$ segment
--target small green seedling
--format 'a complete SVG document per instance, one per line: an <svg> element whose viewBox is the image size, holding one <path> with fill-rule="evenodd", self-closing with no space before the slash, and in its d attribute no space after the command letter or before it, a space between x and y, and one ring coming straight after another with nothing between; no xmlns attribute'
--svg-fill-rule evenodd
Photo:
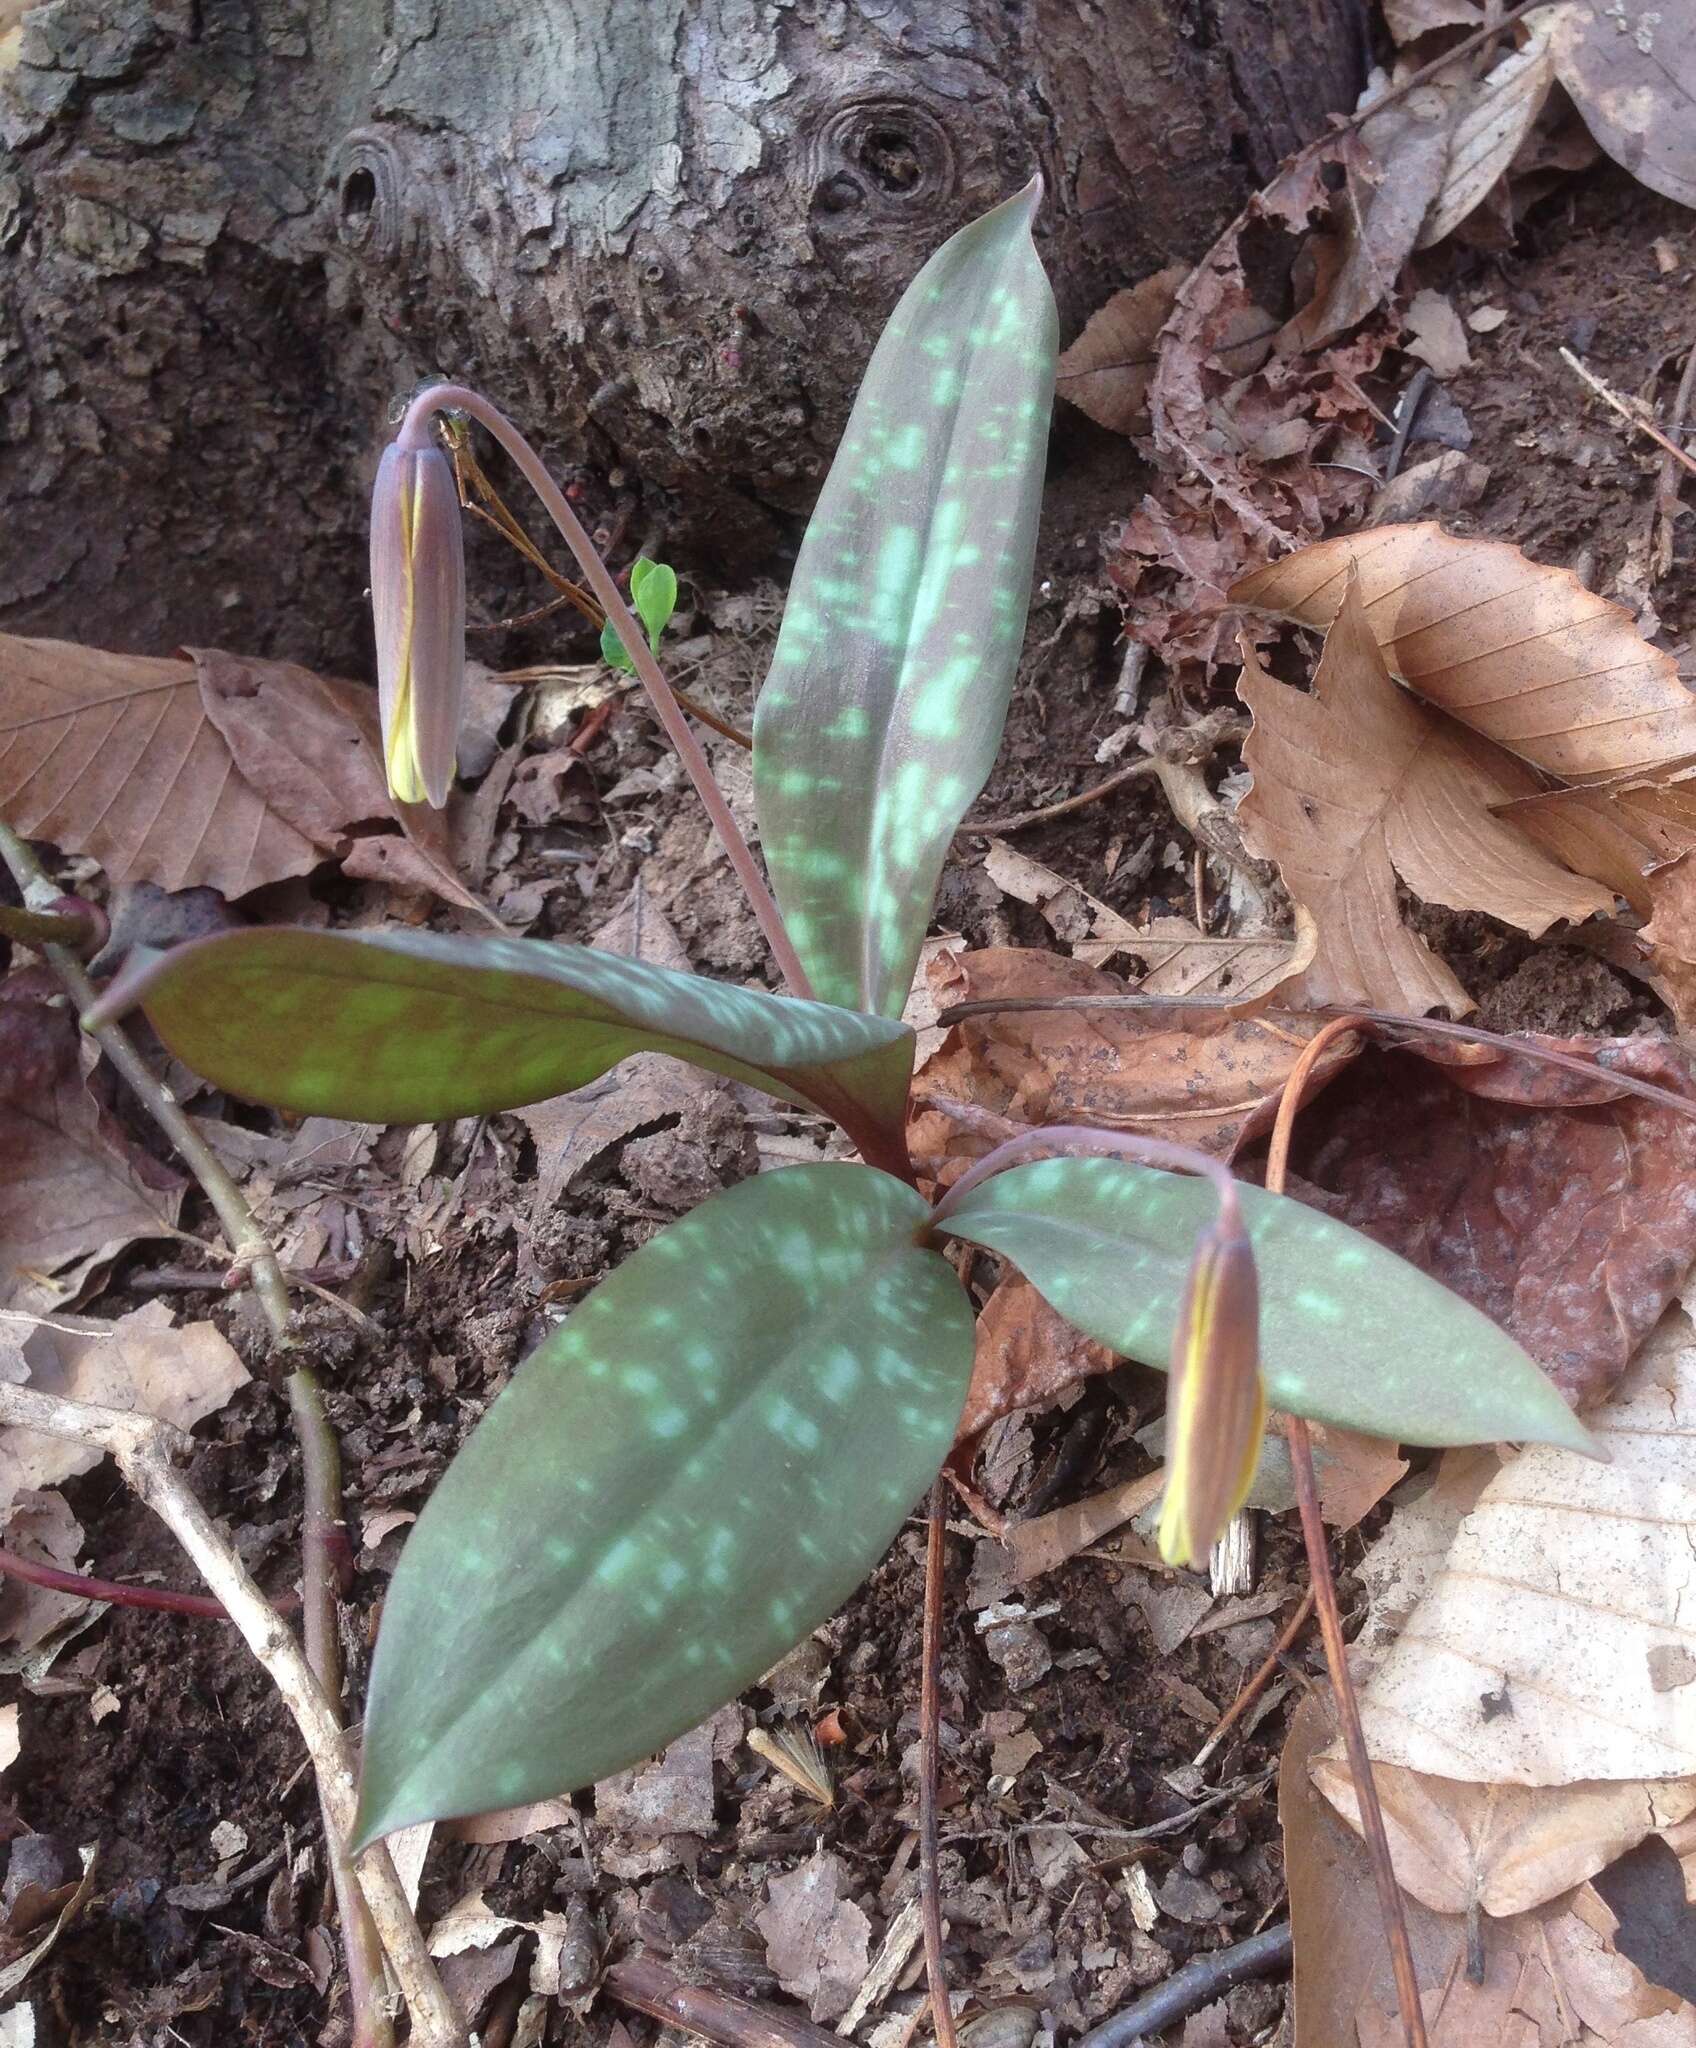
<svg viewBox="0 0 1696 2048"><path fill-rule="evenodd" d="M441 557L445 479L425 428L434 410L467 410L502 437L581 558L617 647L653 693L761 913L795 994L753 992L576 946L404 932L237 931L188 944L149 964L107 1007L138 999L171 1051L223 1089L288 1111L417 1124L512 1108L582 1085L638 1050L684 1059L835 1119L861 1160L771 1171L718 1194L656 1236L598 1286L524 1363L462 1448L411 1533L385 1605L365 1721L360 1836L568 1792L652 1753L755 1680L834 1609L873 1566L951 1448L973 1362L973 1307L941 1247L952 1238L1005 1256L1076 1326L1125 1356L1175 1370L1165 1547L1196 1564L1242 1497L1269 1400L1282 1410L1421 1444L1531 1438L1586 1450L1586 1434L1523 1351L1471 1306L1364 1236L1180 1148L1085 1130L1044 1130L999 1148L933 1204L919 1191L905 1136L915 1037L901 1021L947 847L994 760L1017 663L1031 578L1056 352L1055 307L1031 238L1035 188L965 228L923 267L880 340L805 541L755 728L755 790L779 918L628 608L528 445L476 394L441 386L416 400L396 442L378 607L404 786L436 796L451 773L453 735L428 694L458 687L442 649L463 585ZM656 564L631 581L642 623L657 640L676 580Z"/></svg>
<svg viewBox="0 0 1696 2048"><path fill-rule="evenodd" d="M643 557L633 563L629 576L632 606L648 632L650 650L657 654L661 637L676 608L678 586L675 571L668 566ZM615 625L610 620L603 626L601 638L602 657L616 670L632 675L636 673L635 663L627 652Z"/></svg>

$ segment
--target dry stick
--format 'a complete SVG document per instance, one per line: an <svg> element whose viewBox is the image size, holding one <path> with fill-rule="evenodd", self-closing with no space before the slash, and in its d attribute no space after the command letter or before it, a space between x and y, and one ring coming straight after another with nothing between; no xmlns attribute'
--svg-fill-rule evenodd
<svg viewBox="0 0 1696 2048"><path fill-rule="evenodd" d="M215 1209L238 1268L247 1272L271 1332L274 1350L285 1354L293 1350L288 1293L279 1262L236 1184L191 1121L143 1059L122 1024L112 1021L87 1028L186 1164ZM317 1498L320 1523L336 1517L333 1504L339 1493L339 1454L313 1374L298 1363L289 1372L287 1391L292 1419L299 1439L309 1506L302 1564L309 1609L328 1561L323 1547L313 1543L311 1503ZM345 1853L346 1829L332 1824L328 1798L320 1787L331 1867L347 1948L357 2048L387 2048L393 2037L380 1996L374 2003L368 1961L375 1953L376 1937ZM60 898L27 842L0 821L0 853L23 894L26 907L44 909ZM84 1016L98 997L79 959L64 946L46 942L41 950ZM339 1669L326 1675L329 1698L340 1696ZM325 1638L333 1658L336 1635L333 1620ZM382 1993L380 1967L374 1989Z"/></svg>
<svg viewBox="0 0 1696 2048"><path fill-rule="evenodd" d="M639 1956L615 1964L602 1979L602 1989L622 2004L674 2026L681 2027L722 2048L843 2048L838 2037L802 2019L682 1978L651 1957Z"/></svg>
<svg viewBox="0 0 1696 2048"><path fill-rule="evenodd" d="M1679 509L1678 463L1672 455L1663 455L1651 520L1651 569L1659 558L1663 570L1670 565L1673 544L1671 528ZM1681 433L1693 399L1696 395L1696 342L1687 348L1684 366L1669 421L1669 432L1675 436Z"/></svg>
<svg viewBox="0 0 1696 2048"><path fill-rule="evenodd" d="M948 1490L940 1474L932 1486L928 1508L921 1661L919 1808L920 1904L927 1978L936 2048L956 2048L956 2037L942 1954L942 1932L938 1869L938 1829L937 1802L940 1741L940 1663L943 1620L944 1540Z"/></svg>
<svg viewBox="0 0 1696 2048"><path fill-rule="evenodd" d="M1291 1415L1284 1419L1304 1540L1323 1641L1344 1732L1346 1748L1389 1945L1407 2048L1427 2048L1426 2029L1403 1908L1349 1668L1316 1483L1310 1432L1305 1419ZM1352 1015L1328 1021L1302 1051L1285 1086L1269 1146L1265 1182L1269 1193L1283 1194L1294 1121L1319 1056L1331 1041L1352 1030L1359 1020Z"/></svg>
<svg viewBox="0 0 1696 2048"><path fill-rule="evenodd" d="M593 593L619 635L665 731L691 777L792 994L810 997L810 984L761 871L740 830L703 751L649 647L647 639L566 498L527 441L496 407L470 388L442 383L429 388L412 401L398 435L404 445L423 446L425 421L433 413L451 409L469 414L497 438L522 472L574 554Z"/></svg>
<svg viewBox="0 0 1696 2048"><path fill-rule="evenodd" d="M1300 1603L1269 1653L1216 1724L1206 1741L1193 1760L1194 1767L1200 1768L1212 1757L1225 1737L1263 1690L1313 1613L1316 1600L1314 1589L1310 1584Z"/></svg>
<svg viewBox="0 0 1696 2048"><path fill-rule="evenodd" d="M1557 352L1561 358L1586 384L1600 398L1631 425L1657 443L1667 455L1696 475L1696 458L1682 448L1656 425L1646 418L1584 365L1570 349L1562 345Z"/></svg>
<svg viewBox="0 0 1696 2048"><path fill-rule="evenodd" d="M316 1774L325 1812L342 1838L350 1837L358 1806L353 1767L345 1737L329 1700L290 1630L278 1618L214 1521L173 1467L173 1455L191 1448L189 1436L152 1416L64 1400L27 1387L0 1382L0 1423L82 1442L113 1456L130 1487L173 1533L272 1680L300 1733ZM380 1843L362 1853L355 1865L367 1902L412 2015L415 2048L462 2048L464 2029L442 1986L385 1847Z"/></svg>
<svg viewBox="0 0 1696 2048"><path fill-rule="evenodd" d="M954 837L982 837L1012 833L1071 814L1124 787L1158 773L1158 765L1152 757L1142 757L1114 773L1098 784L1076 795L1030 811L962 824Z"/></svg>
<svg viewBox="0 0 1696 2048"><path fill-rule="evenodd" d="M1220 1997L1238 1984L1286 1967L1293 1952L1292 1930L1287 1921L1225 1949L1198 1957L1125 2008L1081 2037L1074 2048L1139 2048L1149 2037L1161 2033Z"/></svg>

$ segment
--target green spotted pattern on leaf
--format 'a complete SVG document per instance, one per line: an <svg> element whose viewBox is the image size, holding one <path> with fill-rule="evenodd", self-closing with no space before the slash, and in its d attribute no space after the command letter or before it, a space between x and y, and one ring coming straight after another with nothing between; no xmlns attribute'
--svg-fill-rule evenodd
<svg viewBox="0 0 1696 2048"><path fill-rule="evenodd" d="M580 1086L637 1051L668 1053L834 1116L873 1157L899 1146L914 1038L906 1026L663 969L583 946L419 933L342 934L275 928L220 934L159 956L122 991L143 1006L164 1043L193 1070L237 1095L283 1109L371 1122L420 1123L513 1108Z"/></svg>
<svg viewBox="0 0 1696 2048"><path fill-rule="evenodd" d="M1473 1306L1368 1237L1292 1199L1244 1185L1237 1190L1259 1270L1261 1368L1270 1402L1280 1410L1407 1443L1449 1445L1505 1440L1545 1442L1593 1454L1591 1438L1527 1354ZM942 1228L1008 1257L1050 1303L1085 1333L1124 1355L1165 1370L1195 1240L1216 1212L1210 1183L1096 1157L1045 1161L1009 1169L970 1192Z"/></svg>
<svg viewBox="0 0 1696 2048"><path fill-rule="evenodd" d="M1035 546L1057 353L1057 313L1029 232L1039 194L1035 185L955 235L918 274L880 338L801 550L777 647L755 714L755 785L764 852L791 936L821 998L881 1014L898 1015L906 999L949 840L994 763L1022 642Z"/></svg>
<svg viewBox="0 0 1696 2048"><path fill-rule="evenodd" d="M755 1680L842 1602L877 1561L948 1452L970 1375L974 1337L969 1302L942 1256L916 1244L928 1211L915 1191L871 1168L842 1164L773 1171L716 1196L650 1241L597 1289L521 1367L455 1459L409 1537L385 1603L366 1716L360 1836L568 1792L645 1758Z"/></svg>

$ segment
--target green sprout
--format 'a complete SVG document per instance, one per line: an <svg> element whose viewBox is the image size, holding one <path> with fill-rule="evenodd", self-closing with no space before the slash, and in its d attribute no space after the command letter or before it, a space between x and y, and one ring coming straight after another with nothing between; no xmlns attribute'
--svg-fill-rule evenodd
<svg viewBox="0 0 1696 2048"><path fill-rule="evenodd" d="M629 578L632 606L647 629L650 651L657 654L662 634L676 607L678 587L675 571L668 566L643 557L630 566ZM636 673L635 663L627 651L616 627L609 621L603 626L601 638L602 657L616 670L632 675Z"/></svg>
<svg viewBox="0 0 1696 2048"><path fill-rule="evenodd" d="M1128 1358L1176 1370L1173 1454L1163 1534L1170 1555L1194 1562L1240 1500L1268 1400L1291 1413L1420 1444L1534 1439L1588 1451L1588 1435L1519 1346L1470 1305L1363 1235L1182 1147L1088 1129L1048 1128L998 1148L934 1203L921 1192L905 1136L915 1036L901 1021L947 846L993 764L1015 676L1032 574L1057 342L1055 304L1032 241L1035 185L957 233L922 269L880 339L808 532L755 723L754 786L775 901L653 656L677 590L669 568L638 562L628 606L561 493L513 426L473 391L438 385L415 399L399 436L414 497L388 497L377 615L405 791L443 792L453 756L441 702L452 694L458 541L417 458L433 414L463 411L503 441L572 547L607 618L606 656L645 684L745 885L791 993L769 995L571 945L424 934L251 929L195 941L145 963L102 1002L107 1014L139 1001L170 1051L220 1088L280 1108L365 1121L434 1122L517 1107L583 1084L639 1050L692 1062L833 1118L860 1160L769 1171L704 1201L602 1281L524 1363L464 1444L411 1533L386 1601L367 1705L359 1836L566 1793L650 1755L755 1680L835 1609L875 1564L951 1449L973 1366L973 1305L940 1246L951 1238L1004 1256L1075 1326Z"/></svg>

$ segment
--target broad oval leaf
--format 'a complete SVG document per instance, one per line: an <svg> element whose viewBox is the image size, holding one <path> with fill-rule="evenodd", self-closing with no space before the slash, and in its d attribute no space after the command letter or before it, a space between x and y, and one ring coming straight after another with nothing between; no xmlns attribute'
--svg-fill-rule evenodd
<svg viewBox="0 0 1696 2048"><path fill-rule="evenodd" d="M1519 1344L1470 1304L1372 1239L1290 1198L1245 1185L1237 1190L1258 1263L1262 1369L1269 1399L1277 1409L1405 1443L1448 1445L1506 1440L1544 1442L1595 1455L1589 1434ZM1009 1258L1052 1304L1086 1334L1147 1365L1165 1370L1196 1238L1214 1217L1216 1201L1209 1183L1107 1159L1052 1159L1009 1169L972 1190L939 1227Z"/></svg>
<svg viewBox="0 0 1696 2048"><path fill-rule="evenodd" d="M788 928L819 996L858 1009L897 1016L907 996L950 837L986 779L997 751L1022 640L1033 561L1057 349L1056 307L1029 232L1041 191L1036 183L957 234L922 268L878 342L800 552L774 659L756 707L754 769L763 848Z"/></svg>
<svg viewBox="0 0 1696 2048"><path fill-rule="evenodd" d="M745 1687L836 1608L876 1562L947 1453L969 1380L973 1343L969 1302L942 1256L917 1244L929 1212L912 1188L863 1165L816 1165L765 1174L716 1196L657 1236L599 1286L522 1367L457 1456L410 1535L386 1601L368 1701L359 1836L568 1792L648 1756Z"/></svg>
<svg viewBox="0 0 1696 2048"><path fill-rule="evenodd" d="M429 1122L517 1107L578 1087L637 1051L662 1051L835 1117L874 1162L904 1160L903 1116L914 1041L911 1029L880 1018L748 990L579 945L410 932L330 933L276 927L226 933L175 948L113 986L95 1016L139 1002L167 1046L198 1074L238 1095L290 1111L385 1123Z"/></svg>

